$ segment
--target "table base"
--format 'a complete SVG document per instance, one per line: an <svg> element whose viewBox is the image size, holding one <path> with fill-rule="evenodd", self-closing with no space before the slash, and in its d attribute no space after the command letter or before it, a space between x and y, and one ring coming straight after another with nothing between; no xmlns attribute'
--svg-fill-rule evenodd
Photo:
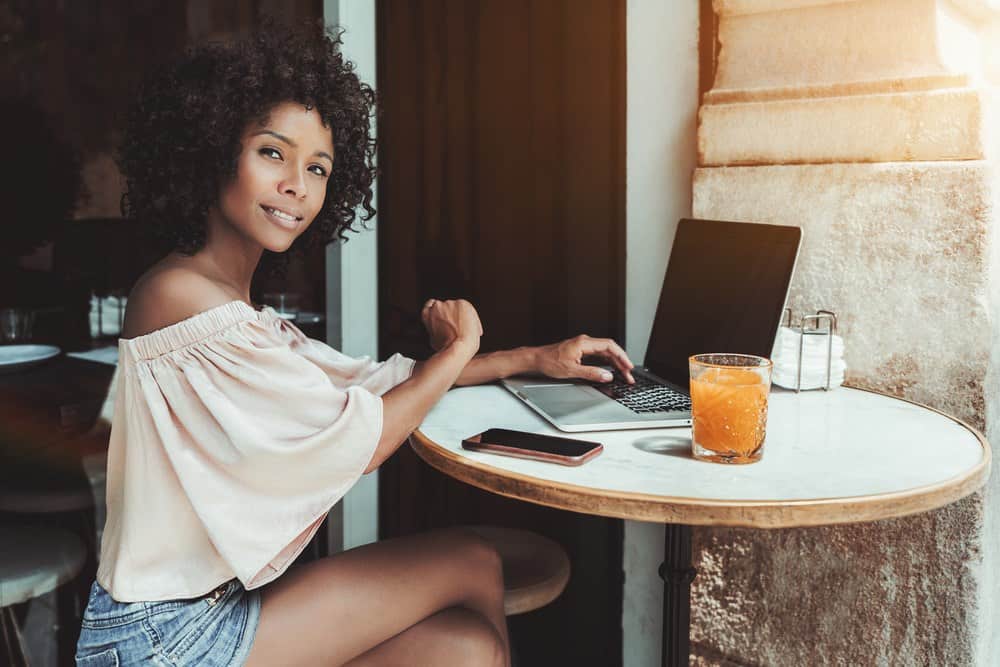
<svg viewBox="0 0 1000 667"><path fill-rule="evenodd" d="M662 626L662 666L667 667L685 667L689 666L690 646L690 596L691 584L697 572L692 566L691 527L687 525L665 524L665 540L664 561L658 572L664 583L664 605Z"/></svg>

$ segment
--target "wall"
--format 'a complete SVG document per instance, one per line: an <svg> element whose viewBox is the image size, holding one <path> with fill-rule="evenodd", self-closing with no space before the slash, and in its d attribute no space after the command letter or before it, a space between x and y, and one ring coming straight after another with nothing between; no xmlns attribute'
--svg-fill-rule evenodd
<svg viewBox="0 0 1000 667"><path fill-rule="evenodd" d="M696 163L696 118L698 98L698 1L668 2L657 0L629 0L627 7L627 103L626 206L627 228L626 322L626 350L635 364L643 360L677 221L691 214L691 176ZM654 524L626 521L624 542L623 663L626 667L643 667L660 663L663 582L656 573L663 557L664 527Z"/></svg>
<svg viewBox="0 0 1000 667"><path fill-rule="evenodd" d="M378 358L377 231L377 217L364 224L368 230L350 236L347 244L333 243L328 245L326 260L328 343L350 356ZM375 0L324 0L323 15L327 25L344 27L342 50L346 58L354 62L360 79L377 89L375 42ZM378 534L378 471L363 476L331 513L329 523L329 538L332 549L347 549L376 541ZM377 182L372 204L377 208Z"/></svg>
<svg viewBox="0 0 1000 667"><path fill-rule="evenodd" d="M716 0L721 48L715 82L700 111L699 164L693 183L695 216L797 225L803 229L803 245L788 304L799 315L824 307L839 313L850 382L929 404L973 424L995 442L998 431L998 258L995 237L997 175L989 138L997 126L985 62L995 62L996 42L983 38L997 27L998 13L986 1L896 0ZM1000 659L994 637L997 557L996 474L984 491L935 512L894 520L829 528L789 530L698 529L694 531L696 578L693 589L693 651L697 664L875 664L996 665Z"/></svg>

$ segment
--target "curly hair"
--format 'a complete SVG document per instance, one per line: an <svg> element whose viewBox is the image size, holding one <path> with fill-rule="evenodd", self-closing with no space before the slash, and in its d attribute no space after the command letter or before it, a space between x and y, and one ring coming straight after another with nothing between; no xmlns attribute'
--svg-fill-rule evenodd
<svg viewBox="0 0 1000 667"><path fill-rule="evenodd" d="M187 49L182 58L157 70L142 83L125 120L124 136L116 158L127 183L122 199L122 213L147 228L162 250L193 254L202 248L206 239L206 220L210 208L217 203L220 188L235 177L242 146L240 140L248 124L266 122L269 112L281 103L296 102L317 111L332 134L335 156L324 203L312 225L293 243L292 250L302 250L337 238L347 241L345 230L357 231L351 226L363 206L362 221L371 219L375 145L369 124L375 109L375 92L354 74L354 65L340 54L341 34L313 24L293 29L269 22L251 37L231 44L209 43ZM262 262L281 272L285 261L266 252Z"/></svg>

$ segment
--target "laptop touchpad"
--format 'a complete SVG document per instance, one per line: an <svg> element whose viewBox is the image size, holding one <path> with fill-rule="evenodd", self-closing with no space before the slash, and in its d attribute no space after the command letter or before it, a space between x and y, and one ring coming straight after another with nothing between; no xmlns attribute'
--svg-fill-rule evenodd
<svg viewBox="0 0 1000 667"><path fill-rule="evenodd" d="M584 410L600 406L606 399L603 394L590 387L577 385L550 386L529 386L519 390L523 396L555 418L576 414Z"/></svg>

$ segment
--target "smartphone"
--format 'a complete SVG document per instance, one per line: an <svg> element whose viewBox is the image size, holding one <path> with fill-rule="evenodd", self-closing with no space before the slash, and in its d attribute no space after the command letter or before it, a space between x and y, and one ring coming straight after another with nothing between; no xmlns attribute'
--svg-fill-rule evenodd
<svg viewBox="0 0 1000 667"><path fill-rule="evenodd" d="M595 457L603 451L602 443L497 428L493 428L463 440L463 448L475 451L483 451L515 457L574 466L579 465Z"/></svg>

